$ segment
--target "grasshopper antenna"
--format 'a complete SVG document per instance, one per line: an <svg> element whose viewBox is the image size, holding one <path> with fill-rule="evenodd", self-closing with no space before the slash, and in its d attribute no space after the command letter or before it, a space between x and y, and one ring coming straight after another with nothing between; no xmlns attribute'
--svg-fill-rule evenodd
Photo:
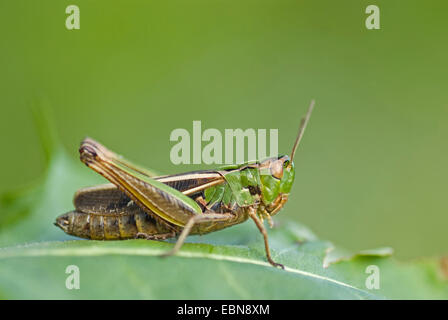
<svg viewBox="0 0 448 320"><path fill-rule="evenodd" d="M302 138L305 130L308 123L315 104L315 100L313 99L308 109L306 116L301 119L301 122L299 128L298 134L294 144L292 152L290 157L291 161L294 159L294 156Z"/></svg>

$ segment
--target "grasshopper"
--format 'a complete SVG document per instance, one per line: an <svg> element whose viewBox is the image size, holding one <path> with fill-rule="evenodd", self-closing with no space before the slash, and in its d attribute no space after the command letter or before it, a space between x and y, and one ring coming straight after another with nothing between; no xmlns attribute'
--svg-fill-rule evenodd
<svg viewBox="0 0 448 320"><path fill-rule="evenodd" d="M74 210L57 217L55 224L68 234L83 238L101 240L119 240L135 238L142 238L150 240L163 240L177 237L177 241L173 248L163 255L174 255L181 247L188 235L204 234L220 230L252 219L263 236L267 260L272 266L284 268L281 264L274 262L270 253L268 235L263 222L265 218L272 228L272 218L287 202L295 175L293 159L302 138L314 105L313 100L306 115L301 121L296 139L290 156L282 155L260 161L248 162L240 165L226 166L216 170L204 170L172 175L156 176L148 170L132 163L90 138L83 139L79 150L81 161L112 183L80 189L74 196Z"/></svg>

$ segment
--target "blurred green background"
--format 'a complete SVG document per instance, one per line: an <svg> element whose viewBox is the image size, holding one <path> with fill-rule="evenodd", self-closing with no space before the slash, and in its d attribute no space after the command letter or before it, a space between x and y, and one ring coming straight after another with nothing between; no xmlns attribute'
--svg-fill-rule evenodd
<svg viewBox="0 0 448 320"><path fill-rule="evenodd" d="M192 129L192 120L201 120L204 128L279 128L279 152L289 153L300 119L312 98L316 99L316 108L296 161L297 176L290 200L280 215L308 225L319 235L353 250L387 245L395 248L397 257L407 258L447 253L446 228L448 224L447 205L448 151L446 147L448 106L447 1L310 1L247 1L163 1L3 0L0 4L0 102L1 108L0 129L1 149L0 192L25 185L42 174L45 163L30 110L33 105L47 104L52 107L59 135L66 148L76 162L79 141L88 134L112 149L146 166L165 173L174 173L214 166L176 166L170 163L170 132L176 128ZM82 29L69 31L65 27L65 8L71 4L79 5ZM381 30L365 29L365 8L372 3L381 9Z"/></svg>

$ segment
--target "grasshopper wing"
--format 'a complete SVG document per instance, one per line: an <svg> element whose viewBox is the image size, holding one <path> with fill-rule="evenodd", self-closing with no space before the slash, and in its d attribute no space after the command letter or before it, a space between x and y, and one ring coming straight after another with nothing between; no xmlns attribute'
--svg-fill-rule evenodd
<svg viewBox="0 0 448 320"><path fill-rule="evenodd" d="M139 208L126 194L121 191L113 184L104 184L92 187L82 188L76 192L73 201L76 210L86 213L99 214L122 214L123 212L130 211L130 206Z"/></svg>
<svg viewBox="0 0 448 320"><path fill-rule="evenodd" d="M151 178L149 173L143 169L134 165L113 153L97 142L88 138L82 142L80 149L81 161L94 170L102 175L115 185L131 199L135 201L142 209L166 222L183 227L193 215L202 214L202 209L192 198L173 187L169 186L169 183L178 183L183 178L172 178L175 176L168 176L157 178ZM190 187L195 184L190 183L188 190L194 193L206 187L207 183L211 182L209 177L206 183L197 183L196 187ZM220 183L219 173L214 173L213 177L216 178L214 183Z"/></svg>
<svg viewBox="0 0 448 320"><path fill-rule="evenodd" d="M133 201L114 184L110 183L80 189L75 194L73 202L76 209L86 213L113 213L118 214L133 205ZM225 183L224 178L219 174L208 171L198 171L181 174L167 176L155 177L154 179L163 183L193 198L202 194L202 191L210 187Z"/></svg>

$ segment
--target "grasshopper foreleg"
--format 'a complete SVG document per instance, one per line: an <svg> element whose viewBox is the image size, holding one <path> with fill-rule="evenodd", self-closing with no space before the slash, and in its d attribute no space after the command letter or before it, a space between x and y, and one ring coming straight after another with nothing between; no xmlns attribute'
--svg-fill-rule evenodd
<svg viewBox="0 0 448 320"><path fill-rule="evenodd" d="M175 245L172 249L161 255L162 256L166 256L175 255L179 251L185 240L190 233L193 227L197 224L208 222L214 222L225 221L233 219L235 215L228 213L219 214L211 213L203 213L205 214L193 216L187 223L184 227Z"/></svg>
<svg viewBox="0 0 448 320"><path fill-rule="evenodd" d="M269 245L268 240L268 235L266 230L263 224L258 216L257 217L256 210L252 207L249 211L249 215L254 221L259 230L262 234L264 238L265 248L267 260L269 261L269 263L275 267L280 267L284 270L284 266L282 264L274 262L272 258L271 257Z"/></svg>

